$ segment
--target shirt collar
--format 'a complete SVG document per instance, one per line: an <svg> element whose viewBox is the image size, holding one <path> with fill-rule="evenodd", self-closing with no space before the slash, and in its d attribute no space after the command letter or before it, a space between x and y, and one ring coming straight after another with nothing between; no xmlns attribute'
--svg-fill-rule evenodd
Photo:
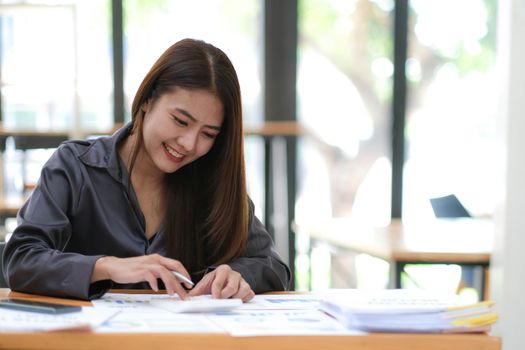
<svg viewBox="0 0 525 350"><path fill-rule="evenodd" d="M130 122L116 131L113 135L96 138L85 152L80 155L80 160L85 164L92 167L102 168L106 168L110 175L118 181L122 183L123 181L123 170L122 168L123 164L118 154L118 144L131 133L132 125Z"/></svg>

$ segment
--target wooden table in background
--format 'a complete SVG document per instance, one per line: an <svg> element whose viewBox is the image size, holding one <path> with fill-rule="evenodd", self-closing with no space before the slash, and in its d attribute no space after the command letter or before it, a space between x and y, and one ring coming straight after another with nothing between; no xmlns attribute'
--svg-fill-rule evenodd
<svg viewBox="0 0 525 350"><path fill-rule="evenodd" d="M488 295L488 271L491 253L493 248L494 230L493 221L486 219L463 218L459 219L435 219L412 222L402 222L396 218L386 227L372 227L348 218L335 218L327 220L323 220L305 225L295 225L295 231L299 234L306 234L313 242L323 242L342 249L359 253L365 253L391 262L391 285L395 288L400 288L400 274L405 264L454 264L479 266L483 268L482 280L479 292L482 299L486 299Z"/></svg>
<svg viewBox="0 0 525 350"><path fill-rule="evenodd" d="M0 349L52 349L56 350L67 349L90 349L103 350L107 349L130 350L153 349L157 350L168 349L215 350L230 349L271 350L289 349L306 350L330 349L351 350L451 350L501 350L501 341L499 337L482 334L377 334L353 336L272 336L250 337L235 337L225 334L186 334L146 333L136 334L122 333L100 334L88 332L71 332L27 333L0 333ZM0 298L10 296L34 300L59 302L76 305L89 306L90 302L51 298L11 292L7 289L0 289Z"/></svg>

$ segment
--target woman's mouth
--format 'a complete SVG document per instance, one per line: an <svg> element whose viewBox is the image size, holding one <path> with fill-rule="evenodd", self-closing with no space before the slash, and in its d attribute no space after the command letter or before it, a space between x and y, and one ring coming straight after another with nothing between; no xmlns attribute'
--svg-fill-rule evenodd
<svg viewBox="0 0 525 350"><path fill-rule="evenodd" d="M164 143L163 142L163 146L166 154L170 160L177 162L181 162L184 158L184 154L182 154L176 151L176 150Z"/></svg>

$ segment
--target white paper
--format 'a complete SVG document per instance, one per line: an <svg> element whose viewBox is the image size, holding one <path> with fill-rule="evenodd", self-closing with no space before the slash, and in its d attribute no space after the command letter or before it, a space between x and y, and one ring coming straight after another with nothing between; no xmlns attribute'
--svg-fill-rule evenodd
<svg viewBox="0 0 525 350"><path fill-rule="evenodd" d="M193 313L197 312L206 313L210 313L224 311L233 309L242 305L241 299L215 299L210 295L204 295L192 297L188 300L182 300L177 296L150 294L152 295L123 294L117 293L108 293L101 298L92 302L96 308L109 308L123 310L131 309L138 310L145 312L149 310L158 308L177 313Z"/></svg>
<svg viewBox="0 0 525 350"><path fill-rule="evenodd" d="M372 314L376 313L383 314L390 313L394 314L407 313L436 312L443 311L450 307L464 305L464 303L458 295L450 293L445 294L437 293L431 293L427 291L419 290L397 289L390 289L374 291L355 289L330 289L320 293L321 299L321 303L327 303L338 306L343 310L348 310L355 313Z"/></svg>
<svg viewBox="0 0 525 350"><path fill-rule="evenodd" d="M177 314L167 311L159 309L126 309L94 330L98 333L224 333L225 331L213 323L204 314Z"/></svg>
<svg viewBox="0 0 525 350"><path fill-rule="evenodd" d="M294 310L319 309L319 297L311 294L270 294L268 295L256 295L251 301L240 306L238 309L247 310Z"/></svg>
<svg viewBox="0 0 525 350"><path fill-rule="evenodd" d="M208 295L204 295L206 296L194 297L189 300L182 300L179 298L175 298L160 300L152 300L149 302L150 306L176 313L212 313L228 311L237 308L243 304L241 299L214 299Z"/></svg>
<svg viewBox="0 0 525 350"><path fill-rule="evenodd" d="M447 332L451 331L476 332L480 330L479 326L486 327L497 320L497 315L492 312L492 303L484 304L475 304L465 305L457 295L451 294L437 294L424 291L394 290L368 291L347 289L349 290L332 290L324 292L320 305L322 310L333 316L349 328L375 332ZM450 308L461 306L460 310Z"/></svg>
<svg viewBox="0 0 525 350"><path fill-rule="evenodd" d="M317 310L319 303L318 297L310 294L268 295L257 295L249 303L245 303L230 311L201 313L197 314L183 313L178 314L159 308L153 304L175 303L186 303L175 296L152 294L148 295L108 293L100 299L93 301L94 308L103 309L117 309L121 311L118 315L98 328L96 332L168 332L191 333L208 333L227 332L233 336L308 335L338 335L361 334L363 332L351 331L326 314ZM220 302L209 295L192 298L196 301Z"/></svg>
<svg viewBox="0 0 525 350"><path fill-rule="evenodd" d="M44 331L52 331L72 329L83 330L90 330L95 328L118 313L118 310L96 310L92 307L82 307L82 311L67 314L55 315L0 308L0 332L21 332Z"/></svg>
<svg viewBox="0 0 525 350"><path fill-rule="evenodd" d="M362 332L348 329L334 319L320 311L314 310L239 310L232 312L228 312L207 316L213 321L224 329L233 336L266 336L319 335L348 335L365 334Z"/></svg>
<svg viewBox="0 0 525 350"><path fill-rule="evenodd" d="M152 298L160 299L160 300L169 298L171 296L163 294L159 295L147 294L136 294L114 293L107 293L99 299L93 300L92 299L92 303L95 308L112 308L121 310L128 309L135 309L149 306L149 303Z"/></svg>

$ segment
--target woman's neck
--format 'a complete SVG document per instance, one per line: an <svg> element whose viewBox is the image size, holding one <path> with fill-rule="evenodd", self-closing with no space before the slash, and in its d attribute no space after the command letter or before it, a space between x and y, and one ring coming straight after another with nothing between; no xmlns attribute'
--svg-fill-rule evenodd
<svg viewBox="0 0 525 350"><path fill-rule="evenodd" d="M135 189L139 188L144 189L162 188L164 185L165 174L157 170L155 166L151 164L151 160L145 153L143 147L141 147L134 162L131 177L132 183ZM137 134L130 134L123 142L119 149L119 155L123 161L129 173L132 159L132 154L137 138Z"/></svg>
<svg viewBox="0 0 525 350"><path fill-rule="evenodd" d="M138 153L133 165L131 172L131 184L135 193L145 221L144 234L148 240L159 231L165 216L165 201L166 195L164 178L165 179L164 173L158 171L154 172L155 167L142 149ZM119 154L130 174L130 172L132 154L136 141L135 135L131 134L123 142L119 149Z"/></svg>

